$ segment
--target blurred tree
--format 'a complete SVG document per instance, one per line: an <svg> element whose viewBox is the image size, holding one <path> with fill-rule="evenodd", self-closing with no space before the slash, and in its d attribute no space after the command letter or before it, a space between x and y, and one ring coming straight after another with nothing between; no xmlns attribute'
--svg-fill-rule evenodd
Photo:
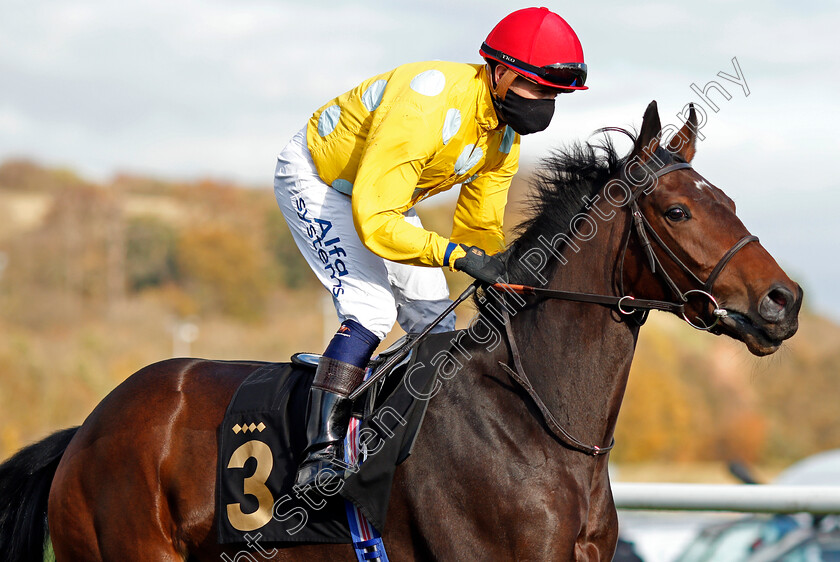
<svg viewBox="0 0 840 562"><path fill-rule="evenodd" d="M762 377L756 384L760 393L762 413L771 419L770 428L772 443L772 454L776 459L792 460L817 451L840 447L840 431L835 394L840 386L840 358L835 347L834 352L826 353L815 350L813 355L805 353L805 346L800 346L800 354L789 356L780 370ZM826 320L817 320L824 325ZM824 342L827 334L821 336ZM836 327L833 331L836 338Z"/></svg>
<svg viewBox="0 0 840 562"><path fill-rule="evenodd" d="M117 199L110 193L91 185L72 185L56 192L53 202L42 224L33 231L17 236L9 244L8 290L24 300L19 310L27 315L26 306L32 305L32 301L46 301L46 296L59 293L64 296L61 305L52 311L54 318L62 308L84 309L88 311L101 310L121 299L124 287L122 273L124 249L122 235L122 213Z"/></svg>
<svg viewBox="0 0 840 562"><path fill-rule="evenodd" d="M694 432L692 408L697 407L687 400L684 389L677 378L660 368L636 369L632 377L632 382L628 387L627 398L621 410L615 439L620 445L613 451L617 462L662 461L681 461L691 460L697 455L689 436Z"/></svg>
<svg viewBox="0 0 840 562"><path fill-rule="evenodd" d="M620 462L665 461L689 461L698 459L709 444L703 433L708 431L708 405L685 380L686 360L682 353L683 348L675 345L677 334L666 325L673 319L658 316L643 329L630 375L616 431L617 446L613 458Z"/></svg>
<svg viewBox="0 0 840 562"><path fill-rule="evenodd" d="M280 283L292 289L308 286L317 287L318 282L295 243L285 219L275 204L266 213L266 243L272 258L279 272Z"/></svg>
<svg viewBox="0 0 840 562"><path fill-rule="evenodd" d="M729 413L725 418L720 420L719 429L720 434L719 441L720 450L717 458L729 460L735 460L750 464L754 464L758 462L765 451L765 447L767 443L767 434L768 424L764 416L750 409L741 409Z"/></svg>
<svg viewBox="0 0 840 562"><path fill-rule="evenodd" d="M271 284L268 276L267 257L258 243L234 229L220 225L210 224L184 229L178 243L177 256L178 273L186 288L195 298L203 312L218 312L231 315L244 320L254 320L262 316Z"/></svg>
<svg viewBox="0 0 840 562"><path fill-rule="evenodd" d="M0 189L32 192L61 190L66 188L89 185L71 170L56 168L46 168L32 161L24 159L11 159L0 164Z"/></svg>
<svg viewBox="0 0 840 562"><path fill-rule="evenodd" d="M176 280L176 264L177 238L175 230L172 225L154 216L145 215L128 219L126 238L126 266L127 282L131 290L136 292L151 287L158 287Z"/></svg>

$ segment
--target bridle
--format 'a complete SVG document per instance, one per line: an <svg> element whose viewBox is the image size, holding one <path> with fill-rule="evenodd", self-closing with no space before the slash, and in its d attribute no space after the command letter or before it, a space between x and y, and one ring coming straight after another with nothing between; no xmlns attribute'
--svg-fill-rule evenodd
<svg viewBox="0 0 840 562"><path fill-rule="evenodd" d="M539 287L505 283L497 283L491 286L498 290L539 297L597 304L615 308L622 315L629 316L638 311L660 310L674 313L680 316L695 329L707 331L713 329L722 317L727 317L727 311L721 307L712 293L714 284L726 266L738 252L751 242L760 240L755 235L746 235L727 250L715 266L706 281L701 280L660 237L640 209L638 201L642 195L650 191L651 186L637 188L632 194L628 206L632 217L633 229L629 230L623 245L622 255L619 264L618 284L620 293L624 293L623 280L623 268L630 237L634 231L645 254L652 272L660 277L677 298L677 302L657 300L639 299L627 294L616 296L547 289ZM699 294L708 298L713 306L714 320L711 325L698 325L690 321L686 315L685 307L691 294ZM652 240L699 288L682 291L664 267L653 249ZM693 169L687 162L676 162L664 166L648 174L654 185L664 175L682 169ZM622 177L628 177L626 165L622 170Z"/></svg>
<svg viewBox="0 0 840 562"><path fill-rule="evenodd" d="M656 232L648 220L641 212L638 202L641 193L646 193L648 189L636 189L629 204L634 227L639 241L646 255L652 272L660 277L679 300L678 306L683 307L680 314L687 323L696 329L708 331L714 328L723 317L727 316L727 311L721 308L712 293L713 285L726 266L737 253L749 243L760 239L753 235L745 235L728 250L724 253L704 283L668 246ZM686 315L684 309L689 294L699 294L708 298L713 305L714 322L710 325L695 325ZM652 247L651 238L657 245L700 289L692 289L682 292L662 264ZM671 172L682 169L692 169L691 164L684 162L678 162L664 166L651 174L653 182ZM623 265L630 236L629 231L621 261L619 280L620 290L623 294ZM627 314L619 303L618 310L623 314Z"/></svg>
<svg viewBox="0 0 840 562"><path fill-rule="evenodd" d="M654 187L659 178L674 171L693 168L686 162L675 162L648 172L654 186L640 187L633 192L628 203L633 225L625 239L619 264L619 292L624 294L623 281L623 268L630 237L634 231L646 255L652 273L659 276L677 298L679 302L639 299L626 294L619 296L547 289L538 287L505 283L497 283L491 286L496 289L499 298L504 299L504 292L536 296L548 299L555 299L596 304L615 308L622 316L630 316L640 311L645 315L651 310L662 310L681 315L684 320L695 329L707 331L712 330L727 313L712 294L714 284L726 266L738 252L751 242L758 241L755 235L745 235L724 254L715 266L707 279L703 281L673 252L657 233L639 208L638 199ZM614 446L614 439L606 446L587 445L573 436L558 423L525 374L512 330L507 306L502 306L503 319L513 362L513 368L501 361L499 365L527 392L542 413L544 421L554 435L569 447L589 455L598 456L608 453ZM697 318L701 325L691 322L686 315L685 306L691 294L699 294L708 298L713 306L714 323L707 325ZM699 288L682 291L663 266L652 246L651 239ZM627 179L629 173L626 163L621 172L621 176Z"/></svg>

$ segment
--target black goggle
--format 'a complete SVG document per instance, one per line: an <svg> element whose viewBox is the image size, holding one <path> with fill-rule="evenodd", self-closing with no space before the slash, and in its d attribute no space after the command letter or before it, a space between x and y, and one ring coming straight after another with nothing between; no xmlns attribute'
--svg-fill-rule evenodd
<svg viewBox="0 0 840 562"><path fill-rule="evenodd" d="M526 72L537 76L557 87L579 87L584 86L587 76L587 65L583 63L559 63L538 67L517 59L490 47L484 42L481 49L486 53L503 62Z"/></svg>
<svg viewBox="0 0 840 562"><path fill-rule="evenodd" d="M584 85L587 77L587 65L584 63L557 63L539 68L540 72L534 72L540 77L554 84L562 86L577 87Z"/></svg>

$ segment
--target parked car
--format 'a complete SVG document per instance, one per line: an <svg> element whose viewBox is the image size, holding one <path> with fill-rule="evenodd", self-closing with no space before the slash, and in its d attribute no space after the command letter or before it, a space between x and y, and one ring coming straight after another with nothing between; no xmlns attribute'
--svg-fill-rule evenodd
<svg viewBox="0 0 840 562"><path fill-rule="evenodd" d="M801 562L840 561L840 530L837 517L825 517L816 522L813 526L800 528L792 531L778 541L761 547L749 558L747 562Z"/></svg>
<svg viewBox="0 0 840 562"><path fill-rule="evenodd" d="M806 513L791 515L772 515L747 516L729 522L706 526L688 545L677 558L675 562L767 562L781 560L788 562L805 562L831 560L840 561L840 531L837 517L814 517ZM803 485L815 486L825 485L829 486L840 485L840 449L818 453L797 463L787 469L774 480L773 484L790 486ZM740 464L730 464L730 471L745 483L753 484L758 481Z"/></svg>
<svg viewBox="0 0 840 562"><path fill-rule="evenodd" d="M678 557L675 562L741 562L747 560L757 552L769 544L773 544L792 531L810 524L801 517L785 515L761 516L749 516L724 523L706 526Z"/></svg>

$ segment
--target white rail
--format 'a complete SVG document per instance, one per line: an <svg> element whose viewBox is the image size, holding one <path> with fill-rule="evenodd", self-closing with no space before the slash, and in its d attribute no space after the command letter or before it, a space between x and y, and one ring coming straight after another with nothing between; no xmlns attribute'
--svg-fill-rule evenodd
<svg viewBox="0 0 840 562"><path fill-rule="evenodd" d="M612 489L616 507L620 509L643 510L716 511L726 511L760 513L787 513L808 512L816 514L840 514L840 487L810 486L750 485L681 484L650 483L613 483Z"/></svg>

